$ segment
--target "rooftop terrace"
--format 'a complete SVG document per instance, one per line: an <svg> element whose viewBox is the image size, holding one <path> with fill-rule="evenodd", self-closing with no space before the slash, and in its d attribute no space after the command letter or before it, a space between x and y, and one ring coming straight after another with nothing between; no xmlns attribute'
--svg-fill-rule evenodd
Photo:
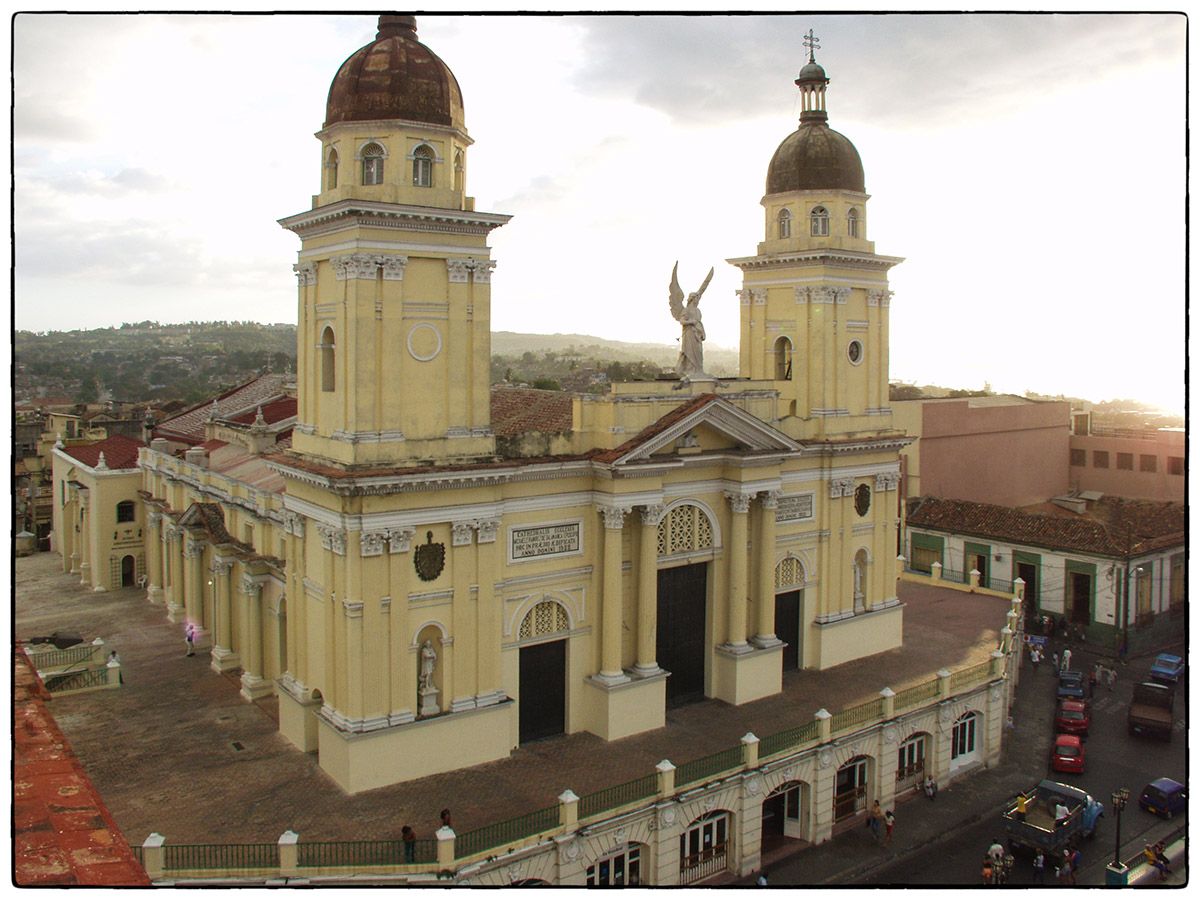
<svg viewBox="0 0 1200 900"><path fill-rule="evenodd" d="M939 668L955 670L985 662L996 647L1009 605L1006 600L905 582L898 586L906 608L903 647L822 672L789 672L780 695L736 708L715 699L668 711L666 728L610 743L588 733L560 736L520 747L509 759L349 796L321 771L314 758L297 750L276 732L277 704L273 697L249 704L240 697L236 675L212 673L204 656L185 657L181 628L167 622L164 607L151 605L137 588L97 594L80 587L76 576L63 575L58 555L46 553L16 560L16 637L25 638L64 629L102 638L121 653L125 683L119 690L60 697L47 704L125 836L135 845L156 830L171 843L273 842L288 828L309 840L398 839L402 825L411 824L421 838L433 837L441 808L449 807L458 833L550 806L567 787L580 796L650 774L664 757L678 765L736 746L747 731L763 737L811 722L820 707L832 713L875 698L885 685L896 691L929 680Z"/></svg>

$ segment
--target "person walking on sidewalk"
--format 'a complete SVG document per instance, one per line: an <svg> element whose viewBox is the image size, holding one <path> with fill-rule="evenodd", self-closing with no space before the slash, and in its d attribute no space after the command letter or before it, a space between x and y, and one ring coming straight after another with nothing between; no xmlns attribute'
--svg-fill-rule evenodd
<svg viewBox="0 0 1200 900"><path fill-rule="evenodd" d="M1033 865L1035 883L1045 885L1045 853L1039 848L1034 857L1032 865Z"/></svg>
<svg viewBox="0 0 1200 900"><path fill-rule="evenodd" d="M869 814L869 826L872 833L873 837L877 842L881 840L881 833L883 822L883 813L879 801L875 800Z"/></svg>
<svg viewBox="0 0 1200 900"><path fill-rule="evenodd" d="M890 845L892 840L895 823L895 817L893 809L888 809L884 816L885 836L884 841L884 845Z"/></svg>
<svg viewBox="0 0 1200 900"><path fill-rule="evenodd" d="M1071 659L1072 653L1069 647L1063 650L1062 657L1062 667L1061 671L1066 671L1070 670Z"/></svg>
<svg viewBox="0 0 1200 900"><path fill-rule="evenodd" d="M195 656L195 648L196 630L195 626L192 622L188 622L185 627L185 632L186 656Z"/></svg>

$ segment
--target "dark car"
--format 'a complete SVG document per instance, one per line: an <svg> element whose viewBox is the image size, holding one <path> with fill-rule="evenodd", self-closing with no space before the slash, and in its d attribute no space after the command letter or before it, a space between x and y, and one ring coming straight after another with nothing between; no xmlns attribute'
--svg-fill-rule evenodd
<svg viewBox="0 0 1200 900"><path fill-rule="evenodd" d="M1184 671L1184 660L1179 656L1168 653L1159 653L1150 669L1150 680L1171 685L1177 684Z"/></svg>
<svg viewBox="0 0 1200 900"><path fill-rule="evenodd" d="M1162 777L1144 786L1138 801L1140 807L1152 813L1169 819L1176 813L1186 808L1186 787L1170 778Z"/></svg>
<svg viewBox="0 0 1200 900"><path fill-rule="evenodd" d="M1085 684L1083 674L1078 671L1071 670L1060 672L1056 695L1057 699L1083 699L1085 695Z"/></svg>
<svg viewBox="0 0 1200 900"><path fill-rule="evenodd" d="M1087 737L1090 727L1090 711L1087 703L1079 700L1063 699L1059 704L1055 719L1055 727L1057 732L1061 734L1073 734Z"/></svg>

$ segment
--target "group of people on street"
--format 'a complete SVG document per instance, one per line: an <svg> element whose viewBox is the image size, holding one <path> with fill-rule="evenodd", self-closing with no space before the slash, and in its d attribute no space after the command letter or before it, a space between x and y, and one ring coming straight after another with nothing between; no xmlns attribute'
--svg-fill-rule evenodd
<svg viewBox="0 0 1200 900"><path fill-rule="evenodd" d="M1165 877L1171 874L1169 860L1166 854L1166 846L1165 841L1159 841L1153 845L1146 843L1143 853L1148 863L1159 872L1160 877Z"/></svg>
<svg viewBox="0 0 1200 900"><path fill-rule="evenodd" d="M884 812L879 801L875 800L868 816L867 824L872 833L873 838L885 846L890 845L893 835L895 820L894 811L890 809Z"/></svg>

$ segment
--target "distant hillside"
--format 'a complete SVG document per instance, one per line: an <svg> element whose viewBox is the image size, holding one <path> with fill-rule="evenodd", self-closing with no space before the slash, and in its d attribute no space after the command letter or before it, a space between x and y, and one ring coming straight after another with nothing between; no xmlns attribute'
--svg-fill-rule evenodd
<svg viewBox="0 0 1200 900"><path fill-rule="evenodd" d="M637 343L612 340L577 334L555 334L549 335L502 332L492 333L492 355L515 356L528 352L536 354L553 353L560 356L571 355L587 358L598 358L621 362L645 361L666 369L673 369L678 359L678 344ZM705 369L714 375L735 376L738 370L739 355L737 350L706 345L704 349Z"/></svg>

